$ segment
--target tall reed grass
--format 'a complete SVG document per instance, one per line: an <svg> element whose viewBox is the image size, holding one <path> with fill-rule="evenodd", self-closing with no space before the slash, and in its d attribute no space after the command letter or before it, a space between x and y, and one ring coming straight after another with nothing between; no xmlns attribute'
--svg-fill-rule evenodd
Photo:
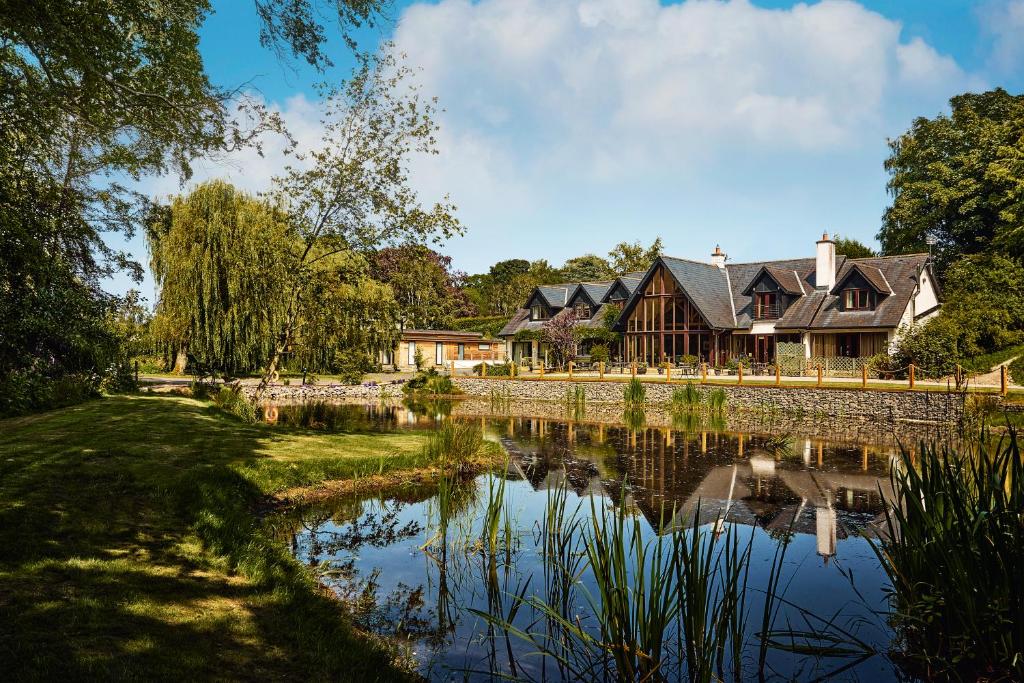
<svg viewBox="0 0 1024 683"><path fill-rule="evenodd" d="M646 397L646 389L643 383L638 378L632 378L627 384L624 390L624 402L627 408L636 408L643 407Z"/></svg>
<svg viewBox="0 0 1024 683"><path fill-rule="evenodd" d="M948 447L922 446L919 459L904 447L891 475L896 495L895 505L886 512L885 538L873 546L892 584L891 600L901 653L927 677L978 680L1024 680L1024 472L1017 433L998 439L986 436L962 453Z"/></svg>
<svg viewBox="0 0 1024 683"><path fill-rule="evenodd" d="M674 389L671 398L670 404L673 411L697 411L701 409L702 399L701 393L692 382L687 382L684 386Z"/></svg>
<svg viewBox="0 0 1024 683"><path fill-rule="evenodd" d="M578 385L566 389L565 403L567 416L571 419L578 420L584 419L586 415L586 392L583 386Z"/></svg>
<svg viewBox="0 0 1024 683"><path fill-rule="evenodd" d="M453 472L460 472L466 467L469 461L481 448L483 441L482 431L479 424L475 422L465 422L449 419L444 421L431 433L423 450L425 456L430 460Z"/></svg>

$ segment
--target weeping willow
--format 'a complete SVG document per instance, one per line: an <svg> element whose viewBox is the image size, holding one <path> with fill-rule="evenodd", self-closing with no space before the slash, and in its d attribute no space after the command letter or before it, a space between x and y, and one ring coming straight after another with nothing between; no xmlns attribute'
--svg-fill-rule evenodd
<svg viewBox="0 0 1024 683"><path fill-rule="evenodd" d="M279 209L220 181L210 181L199 186L188 195L177 197L149 223L147 234L152 270L159 289L156 326L165 340L184 347L199 360L234 375L262 367L272 351L282 323L288 288L289 261L293 260L296 241Z"/></svg>
<svg viewBox="0 0 1024 683"><path fill-rule="evenodd" d="M147 235L153 273L160 290L154 327L167 344L186 349L201 361L234 376L263 369L278 356L290 366L319 372L331 369L339 353L357 354L368 361L397 342L397 305L390 287L371 278L366 258L340 244L326 243L309 251L279 208L220 181L206 182L158 211L150 222Z"/></svg>

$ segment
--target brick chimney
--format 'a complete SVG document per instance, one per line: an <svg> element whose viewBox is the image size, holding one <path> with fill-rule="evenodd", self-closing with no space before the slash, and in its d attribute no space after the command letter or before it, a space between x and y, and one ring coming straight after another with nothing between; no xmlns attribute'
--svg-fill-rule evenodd
<svg viewBox="0 0 1024 683"><path fill-rule="evenodd" d="M724 268L727 256L724 252L722 252L719 245L716 245L714 252L711 255L711 263L716 266L720 268Z"/></svg>
<svg viewBox="0 0 1024 683"><path fill-rule="evenodd" d="M821 240L817 241L815 283L817 289L831 290L835 284L836 272L836 261L835 244L827 232L824 232Z"/></svg>

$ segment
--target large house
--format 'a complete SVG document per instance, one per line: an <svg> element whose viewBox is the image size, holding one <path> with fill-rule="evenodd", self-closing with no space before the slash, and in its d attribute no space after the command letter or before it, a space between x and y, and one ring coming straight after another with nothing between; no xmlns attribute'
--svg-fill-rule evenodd
<svg viewBox="0 0 1024 683"><path fill-rule="evenodd" d="M383 367L392 367L399 371L415 370L417 366L417 356L423 368L449 369L453 367L464 369L484 363L491 365L503 362L506 354L504 341L485 339L480 332L404 329L395 349L381 353L378 360Z"/></svg>
<svg viewBox="0 0 1024 683"><path fill-rule="evenodd" d="M747 263L728 263L726 255L717 246L708 263L661 256L642 274L630 274L609 282L563 284L536 288L525 305L499 334L511 342L512 358L543 355L544 349L537 340L523 341L523 330L541 329L545 321L567 309L580 306L584 324L592 324L611 307L622 309L614 328L623 336L618 351L622 360L648 363L675 362L688 355L717 366L739 358L767 364L796 356L805 359L863 359L891 349L902 330L939 312L941 292L927 254L852 259L835 253L835 244L826 233L816 244L815 257Z"/></svg>

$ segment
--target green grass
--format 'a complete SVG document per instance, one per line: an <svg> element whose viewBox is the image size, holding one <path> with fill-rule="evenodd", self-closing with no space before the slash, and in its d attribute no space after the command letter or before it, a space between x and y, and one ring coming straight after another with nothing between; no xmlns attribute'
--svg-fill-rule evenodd
<svg viewBox="0 0 1024 683"><path fill-rule="evenodd" d="M1020 355L1013 363L1011 363L1008 369L1013 383L1020 385L1024 385L1024 355Z"/></svg>
<svg viewBox="0 0 1024 683"><path fill-rule="evenodd" d="M996 366L1016 356L1024 355L1024 344L1009 347L990 353L981 355L964 361L963 366L970 372L985 373L990 371Z"/></svg>
<svg viewBox="0 0 1024 683"><path fill-rule="evenodd" d="M0 652L5 678L18 679L394 679L403 677L384 650L351 629L335 601L319 592L311 574L264 530L254 512L268 494L290 487L426 464L423 434L313 434L246 424L204 403L179 397L113 397L39 415L0 421Z"/></svg>

